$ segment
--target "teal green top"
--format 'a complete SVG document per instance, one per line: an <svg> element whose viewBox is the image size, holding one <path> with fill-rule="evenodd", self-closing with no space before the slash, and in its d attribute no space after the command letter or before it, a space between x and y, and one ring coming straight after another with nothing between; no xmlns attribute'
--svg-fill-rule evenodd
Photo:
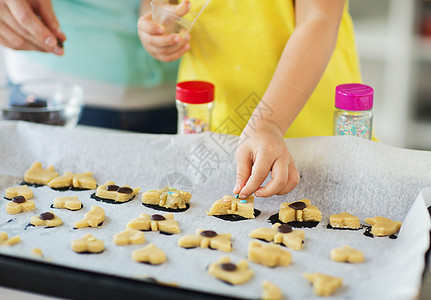
<svg viewBox="0 0 431 300"><path fill-rule="evenodd" d="M164 63L157 60L148 54L142 45L137 34L137 22L139 15L140 0L54 0L52 3L61 27L67 38L64 44L65 54L59 58L51 53L29 52L25 54L31 59L49 68L72 75L93 79L108 83L135 86L152 87L164 82L174 82L176 79L178 62Z"/></svg>

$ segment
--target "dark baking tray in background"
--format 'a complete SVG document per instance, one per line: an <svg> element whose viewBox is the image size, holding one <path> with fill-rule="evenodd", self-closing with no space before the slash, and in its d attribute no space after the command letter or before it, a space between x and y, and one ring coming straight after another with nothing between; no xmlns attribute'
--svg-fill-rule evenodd
<svg viewBox="0 0 431 300"><path fill-rule="evenodd" d="M136 299L169 300L173 299L180 300L195 300L242 299L231 296L223 296L201 292L135 279L119 277L88 271L81 270L22 258L18 258L0 254L0 285L8 287L51 296L69 299L102 299L106 300L113 299ZM426 263L423 275L430 266L431 244L430 238L430 246L424 257ZM431 206L428 209L431 218Z"/></svg>

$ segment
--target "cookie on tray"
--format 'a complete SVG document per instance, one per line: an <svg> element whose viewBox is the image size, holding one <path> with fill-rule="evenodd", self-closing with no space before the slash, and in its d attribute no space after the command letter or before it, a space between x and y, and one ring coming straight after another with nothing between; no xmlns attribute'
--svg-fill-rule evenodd
<svg viewBox="0 0 431 300"><path fill-rule="evenodd" d="M83 236L83 237L76 240L72 241L71 245L71 249L75 252L80 253L100 253L104 251L104 243L102 240L96 239L93 235L89 234L87 234Z"/></svg>
<svg viewBox="0 0 431 300"><path fill-rule="evenodd" d="M82 204L79 199L78 196L62 196L54 198L52 207L55 208L73 210L71 211L79 210L82 208Z"/></svg>
<svg viewBox="0 0 431 300"><path fill-rule="evenodd" d="M395 234L399 232L400 228L401 228L402 222L398 221L394 221L385 217L377 216L379 217L367 218L364 221L372 226L371 230L371 234L375 236L390 236Z"/></svg>
<svg viewBox="0 0 431 300"><path fill-rule="evenodd" d="M280 246L273 244L262 244L255 241L249 242L248 253L247 258L251 261L270 267L282 266L286 266L290 265L292 260L291 257L291 253Z"/></svg>
<svg viewBox="0 0 431 300"><path fill-rule="evenodd" d="M300 250L303 248L305 236L305 231L297 229L298 230L293 230L291 226L287 224L276 223L270 228L258 228L252 231L249 235L250 238L254 238L262 240L269 242L272 241L277 244L282 244L291 249L296 250Z"/></svg>
<svg viewBox="0 0 431 300"><path fill-rule="evenodd" d="M189 207L189 203L192 197L191 193L173 188L173 187L166 186L162 188L155 190L150 190L142 194L142 204L151 208L156 209L172 212L183 211L187 210Z"/></svg>
<svg viewBox="0 0 431 300"><path fill-rule="evenodd" d="M250 196L244 199L240 199L234 196L230 195L225 195L223 198L218 200L213 203L210 209L206 215L213 216L234 215L239 216L245 219L251 219L255 218L254 200L254 196Z"/></svg>
<svg viewBox="0 0 431 300"><path fill-rule="evenodd" d="M187 249L198 247L204 248L208 248L218 250L225 252L230 252L232 249L231 238L231 234L227 233L221 234L211 230L206 230L198 229L196 234L191 234L185 235L179 239L178 244L180 246Z"/></svg>
<svg viewBox="0 0 431 300"><path fill-rule="evenodd" d="M112 181L109 181L100 186L96 189L96 193L92 195L92 199L93 198L100 201L111 203L124 203L129 201L133 199L136 195L139 192L140 188L132 188L126 185L121 187L117 185Z"/></svg>
<svg viewBox="0 0 431 300"><path fill-rule="evenodd" d="M40 162L34 162L30 168L30 169L25 172L24 177L24 182L28 184L41 185L47 185L50 181L59 176L59 175L55 170L53 166L48 166L48 168L44 169L43 170L42 163Z"/></svg>
<svg viewBox="0 0 431 300"><path fill-rule="evenodd" d="M26 185L22 185L20 186L10 187L6 189L5 193L5 197L6 199L11 200L15 197L18 196L22 196L26 198L26 200L32 199L33 197L33 191Z"/></svg>
<svg viewBox="0 0 431 300"><path fill-rule="evenodd" d="M321 221L322 217L322 213L316 206L312 205L310 199L303 199L297 202L289 203L281 203L278 217L281 222L289 224L295 227L312 227L316 226Z"/></svg>
<svg viewBox="0 0 431 300"><path fill-rule="evenodd" d="M217 261L210 264L208 268L208 272L215 277L221 280L230 284L236 285L243 284L249 281L254 275L254 270L250 269L246 260L241 260L236 264L232 263L229 257L222 257Z"/></svg>
<svg viewBox="0 0 431 300"><path fill-rule="evenodd" d="M177 221L175 221L172 213L170 213L163 215L156 214L152 215L141 213L138 218L133 219L127 224L127 228L143 231L159 231L163 233L170 234L176 234L181 232Z"/></svg>
<svg viewBox="0 0 431 300"><path fill-rule="evenodd" d="M7 203L6 208L6 213L11 214L18 214L22 212L24 212L31 211L35 209L35 202L32 200L28 200L23 196L15 196L11 201Z"/></svg>
<svg viewBox="0 0 431 300"><path fill-rule="evenodd" d="M82 174L77 173L75 174L71 172L66 172L61 176L57 177L48 182L48 186L54 189L67 189L71 188L79 190L87 190L96 189L97 185L96 181L93 177L91 172L81 173Z"/></svg>
<svg viewBox="0 0 431 300"><path fill-rule="evenodd" d="M137 262L146 263L154 265L158 265L163 263L167 260L166 255L162 250L157 247L152 243L140 249L134 250L132 253L132 259Z"/></svg>
<svg viewBox="0 0 431 300"><path fill-rule="evenodd" d="M57 227L63 224L63 222L61 218L57 216L52 212L45 212L38 215L40 216L35 216L31 217L30 224L34 226L44 226L47 228L53 227Z"/></svg>
<svg viewBox="0 0 431 300"><path fill-rule="evenodd" d="M322 296L330 296L335 293L338 288L342 286L343 282L342 278L335 277L328 275L320 273L304 273L303 276L305 278L313 285L313 291L315 295Z"/></svg>
<svg viewBox="0 0 431 300"><path fill-rule="evenodd" d="M329 219L330 223L329 222L330 227L331 227L335 229L352 229L354 230L362 228L359 218L347 212L342 212L342 213L331 215Z"/></svg>
<svg viewBox="0 0 431 300"><path fill-rule="evenodd" d="M75 222L74 227L75 229L87 227L96 228L100 226L101 226L105 219L105 214L104 210L100 207L96 206L92 206L90 210L86 213L85 214L83 219Z"/></svg>

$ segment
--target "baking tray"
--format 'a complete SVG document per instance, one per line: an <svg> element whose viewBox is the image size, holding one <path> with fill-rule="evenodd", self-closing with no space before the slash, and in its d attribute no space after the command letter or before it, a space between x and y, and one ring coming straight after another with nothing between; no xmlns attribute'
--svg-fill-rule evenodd
<svg viewBox="0 0 431 300"><path fill-rule="evenodd" d="M213 173L214 180L195 184L193 206L188 215L177 215L183 233L191 233L201 225L198 219L220 232L230 232L235 228L234 252L228 255L235 260L246 257L247 234L256 227L266 226L268 216L278 211L279 203L290 202L303 198L310 198L325 213L325 223L329 215L343 209L357 209L351 213L359 216L361 220L376 213L398 220L403 220L421 189L431 185L429 174L431 153L408 151L366 141L331 137L286 140L303 178L299 186L291 194L281 197L277 196L267 199L257 199L256 204L263 214L255 220L233 225L205 215L205 210L221 195L231 192L232 178L235 178L235 162L232 154L225 155L215 152L222 158L219 169ZM199 174L192 167L192 156L196 151L194 145L209 145L216 149L220 145L210 145L214 137L209 134L181 137L139 135L135 134L96 134L92 132L78 132L24 124L14 124L4 127L0 126L0 139L7 138L9 145L22 145L18 156L15 147L2 147L0 159L0 174L4 188L22 180L22 175L35 160L42 160L44 166L53 164L58 172L71 171L76 172L93 171L98 182L102 184L114 174L118 180L128 178L126 183L143 191L157 187L161 180L158 176L181 170L195 183ZM179 288L134 278L143 274L130 273L129 277L121 268L121 260L99 263L99 268L87 269L78 263L68 263L57 256L50 263L28 258L29 249L19 244L10 250L26 250L22 255L0 256L1 275L0 284L7 286L65 298L101 297L126 298L147 297L151 299L218 299L235 296L257 298L260 294L259 281L268 275L268 280L277 280L280 269L272 270L253 264L257 277L244 286L228 287L205 273L205 266L223 253L203 249L189 250L173 247L175 240L166 237L166 249L172 255L181 252L193 259L185 264L177 264ZM300 275L303 271L325 270L334 264L325 259L312 266L304 262L316 254L321 253L316 236L323 228L309 230L309 238L306 242L307 251L291 254L300 260L288 269L288 273L304 286L298 290L308 297L312 297L311 288ZM142 211L142 205L135 201L128 206L140 209L126 215L107 213L110 219L96 235L106 232L116 233L123 224ZM418 292L428 239L419 255L408 257L418 266L413 276L417 280L415 284L409 285L411 295ZM139 158L129 169L119 168L106 172L105 162L131 157ZM144 274L166 282L176 282L174 275L164 277L173 265L169 263ZM343 299L349 295L361 296L365 290L351 280L349 286L338 293L336 299ZM165 166L161 175L156 171L143 173L139 165L149 167L162 158ZM70 249L64 247L74 234L69 226L65 228L47 230L44 235L61 231L67 234L63 249L70 253ZM28 234L22 240L35 247L47 246L44 240L31 240ZM385 265L386 258L374 267L389 268L390 273L397 273L394 264ZM296 282L289 279L284 289L291 292ZM373 239L389 247L394 244L388 239ZM43 187L37 189L40 194L53 195ZM70 216L64 224L69 224L79 218ZM381 276L373 287L384 285ZM128 213L126 204L121 204L122 213ZM370 201L367 205L359 205L364 198ZM372 240L362 237L361 241L367 243ZM90 202L86 201L85 209L89 209ZM427 219L427 214L422 211L422 218ZM407 274L403 268L402 281ZM371 279L367 272L364 281ZM331 235L345 235L334 231ZM164 237L153 237L164 242ZM70 151L62 151L58 149L77 149ZM20 232L7 232L12 236ZM17 278L30 279L17 282ZM35 233L44 231L36 228ZM21 216L23 222L28 216ZM364 269L365 265L356 267Z"/></svg>
<svg viewBox="0 0 431 300"><path fill-rule="evenodd" d="M207 299L211 300L224 299L242 299L235 297L226 297L198 291L148 282L141 280L136 280L98 273L65 267L33 260L12 257L0 254L0 284L3 286L51 296L69 299L149 299L159 300L174 299L182 300Z"/></svg>
<svg viewBox="0 0 431 300"><path fill-rule="evenodd" d="M184 300L195 300L206 299L210 300L227 299L243 299L243 298L223 296L155 283L150 280L136 280L108 275L100 273L80 270L52 264L45 263L41 261L31 260L13 257L0 254L0 285L8 287L51 296L70 299L142 299L165 300L169 299ZM426 272L430 272L429 268L431 248L431 239L430 246L424 258L426 262L426 267L422 276L425 277ZM431 206L427 208L431 218ZM426 299L423 294L420 299Z"/></svg>

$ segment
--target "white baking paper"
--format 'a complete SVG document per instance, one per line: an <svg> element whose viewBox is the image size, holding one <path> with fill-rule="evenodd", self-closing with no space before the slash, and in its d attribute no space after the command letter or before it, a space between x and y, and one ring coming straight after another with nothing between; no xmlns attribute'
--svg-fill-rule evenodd
<svg viewBox="0 0 431 300"><path fill-rule="evenodd" d="M11 247L0 247L0 253L32 259L31 248L40 248L44 251L44 262L132 278L152 277L162 282L175 283L184 288L224 295L258 299L262 292L261 281L268 280L281 287L286 299L313 299L312 285L301 276L305 272L319 272L343 278L343 286L330 299L414 299L419 292L424 263L424 255L429 246L430 219L426 207L431 204L430 190L421 190L431 185L431 152L400 149L354 137L323 137L290 139L286 141L302 178L298 187L288 195L255 199L255 207L262 212L256 219L236 222L229 222L205 215L212 203L226 194L231 194L235 180L236 166L234 154L237 137L211 133L183 136L137 134L86 129L66 130L62 128L25 123L1 122L0 127L0 191L2 198L6 188L20 184L27 169L37 160L45 166L52 165L61 174L66 171L81 173L91 171L99 185L111 180L120 186L127 185L144 191L168 185L192 192L191 206L188 211L174 214L182 233L169 236L153 232L145 232L147 241L144 245L116 246L111 237L124 229L128 221L143 213L155 214L160 212L144 207L140 202L141 193L131 202L116 205L96 201L89 196L95 191L54 191L47 187L33 188L36 211L12 215L5 214L6 200L0 199L0 230L21 237L21 243ZM270 268L252 262L248 263L256 274L249 282L238 286L229 286L206 272L206 266L224 256L229 256L234 263L246 258L250 231L260 227L270 227L269 217L278 212L280 203L297 201L306 197L323 212L323 221L315 228L305 228L306 236L304 247L300 252L291 250L293 262L290 266ZM367 217L382 216L404 222L397 239L364 236L362 231L342 231L325 229L330 215L346 211L360 217L362 224ZM229 253L206 249L183 249L177 245L178 239L185 234L194 233L198 228L232 234L233 251ZM168 262L158 266L136 263L131 258L131 252L148 244L153 243L167 254ZM70 242L88 233L104 241L106 249L102 254L76 254L70 248ZM364 252L366 262L359 264L349 264L330 261L329 254L331 249L346 244ZM100 228L73 229L73 223L83 218L93 204L105 209L107 219ZM25 227L32 216L50 210L63 219L64 224L57 228ZM50 209L53 199L60 195L77 195L85 207L79 211Z"/></svg>

